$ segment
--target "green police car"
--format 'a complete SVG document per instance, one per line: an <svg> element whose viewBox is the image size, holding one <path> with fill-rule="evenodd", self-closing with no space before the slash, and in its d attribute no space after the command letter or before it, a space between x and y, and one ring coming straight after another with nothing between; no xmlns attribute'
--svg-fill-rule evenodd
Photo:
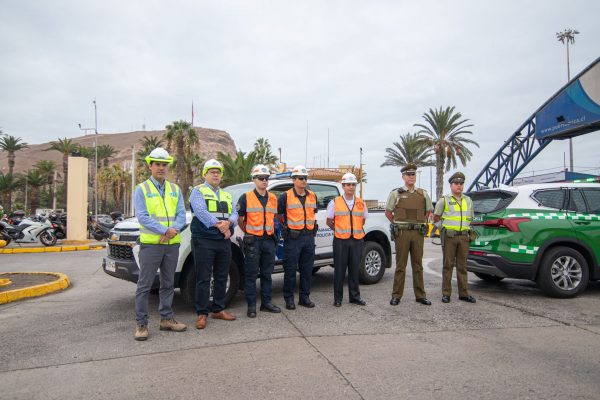
<svg viewBox="0 0 600 400"><path fill-rule="evenodd" d="M600 183L549 183L500 188L469 193L473 200L475 215L473 226L479 236L471 243L468 260L468 270L485 281L497 281L507 278L533 279L545 294L553 297L566 298L577 296L584 290L590 280L600 280Z"/></svg>

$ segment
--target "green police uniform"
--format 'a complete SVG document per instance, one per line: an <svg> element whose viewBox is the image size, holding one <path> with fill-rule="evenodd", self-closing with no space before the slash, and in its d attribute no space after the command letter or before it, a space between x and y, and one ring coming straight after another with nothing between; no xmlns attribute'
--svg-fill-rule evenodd
<svg viewBox="0 0 600 400"><path fill-rule="evenodd" d="M466 267L470 241L469 236L470 224L474 215L472 200L467 196L463 195L459 198L455 198L452 194L445 195L437 202L434 214L440 217L442 230L443 256L443 273L442 292L443 296L450 296L452 291L451 282L454 265L456 265L459 295L460 299L469 297L467 283L467 271ZM451 182L464 182L464 175L459 172L453 175L449 180Z"/></svg>

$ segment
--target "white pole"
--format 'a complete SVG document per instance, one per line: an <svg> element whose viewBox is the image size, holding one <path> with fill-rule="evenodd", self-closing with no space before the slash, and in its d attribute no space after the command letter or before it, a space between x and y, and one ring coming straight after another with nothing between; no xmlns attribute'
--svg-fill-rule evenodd
<svg viewBox="0 0 600 400"><path fill-rule="evenodd" d="M93 102L94 106L95 121L95 125L94 129L95 135L94 143L95 151L94 179L94 194L95 214L95 218L97 222L98 215L98 195L97 184L98 176L97 178L98 170L98 160L97 139L98 135L97 122L97 108L96 101L94 98Z"/></svg>
<svg viewBox="0 0 600 400"><path fill-rule="evenodd" d="M131 195L130 216L134 216L135 212L134 201L134 191L136 183L135 174L135 145L133 145L132 148L132 154L131 175Z"/></svg>

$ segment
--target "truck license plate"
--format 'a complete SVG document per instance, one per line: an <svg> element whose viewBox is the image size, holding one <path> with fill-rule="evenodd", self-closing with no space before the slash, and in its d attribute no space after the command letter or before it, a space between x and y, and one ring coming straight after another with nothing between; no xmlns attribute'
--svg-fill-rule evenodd
<svg viewBox="0 0 600 400"><path fill-rule="evenodd" d="M105 261L105 269L108 271L112 272L116 272L116 266L114 261L107 259Z"/></svg>

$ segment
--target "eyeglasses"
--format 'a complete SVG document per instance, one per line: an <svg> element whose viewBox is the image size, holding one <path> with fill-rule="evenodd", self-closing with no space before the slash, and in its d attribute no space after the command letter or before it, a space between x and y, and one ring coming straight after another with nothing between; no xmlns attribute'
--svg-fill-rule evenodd
<svg viewBox="0 0 600 400"><path fill-rule="evenodd" d="M303 176L301 177L297 176L295 177L294 178L294 179L303 180L301 181L306 181L307 179L307 177L303 177Z"/></svg>
<svg viewBox="0 0 600 400"><path fill-rule="evenodd" d="M264 176L260 177L259 178L258 176L254 178L260 181L268 181L269 179L269 177L268 176Z"/></svg>

